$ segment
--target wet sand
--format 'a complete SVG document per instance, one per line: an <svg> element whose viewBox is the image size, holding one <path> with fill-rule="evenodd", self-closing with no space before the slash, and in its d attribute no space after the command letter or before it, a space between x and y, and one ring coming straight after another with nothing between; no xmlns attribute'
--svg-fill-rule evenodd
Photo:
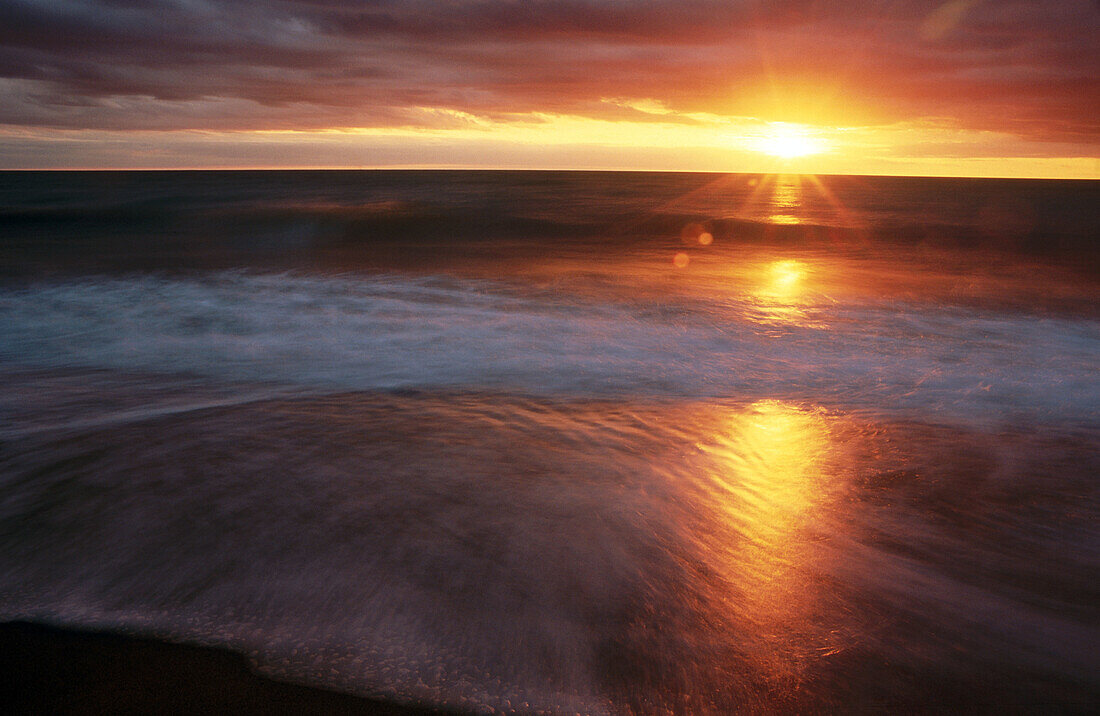
<svg viewBox="0 0 1100 716"><path fill-rule="evenodd" d="M4 675L0 696L7 713L98 714L179 714L196 713L271 714L331 714L399 716L446 713L436 710L412 708L268 679L253 672L244 656L227 650L186 645L108 633L65 629L23 622L0 623L0 670Z"/></svg>

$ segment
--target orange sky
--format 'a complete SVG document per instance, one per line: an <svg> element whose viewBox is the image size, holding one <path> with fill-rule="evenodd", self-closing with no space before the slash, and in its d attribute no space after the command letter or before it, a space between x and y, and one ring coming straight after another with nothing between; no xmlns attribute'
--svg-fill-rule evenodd
<svg viewBox="0 0 1100 716"><path fill-rule="evenodd" d="M154 3L141 0L11 0L0 7L0 168L213 167L465 167L637 169L1100 178L1099 4L1087 0L812 1L808 0L504 0L400 1L265 0L261 2Z"/></svg>

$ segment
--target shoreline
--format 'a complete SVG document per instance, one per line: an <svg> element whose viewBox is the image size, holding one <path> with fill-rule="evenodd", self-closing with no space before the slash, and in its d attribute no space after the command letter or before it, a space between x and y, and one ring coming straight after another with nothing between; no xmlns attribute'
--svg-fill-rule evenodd
<svg viewBox="0 0 1100 716"><path fill-rule="evenodd" d="M271 679L253 672L244 656L228 649L172 643L148 637L129 636L113 632L68 628L23 621L0 622L0 668L7 684L0 688L0 699L12 713L109 714L166 713L303 714L313 713L382 716L417 716L451 713L446 711L407 706Z"/></svg>

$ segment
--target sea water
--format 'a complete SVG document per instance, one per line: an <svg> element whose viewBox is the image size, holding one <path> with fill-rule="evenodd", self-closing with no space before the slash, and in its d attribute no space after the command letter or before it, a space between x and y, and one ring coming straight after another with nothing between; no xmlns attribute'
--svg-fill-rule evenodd
<svg viewBox="0 0 1100 716"><path fill-rule="evenodd" d="M1099 182L578 172L0 172L0 618L114 629L237 649L272 676L398 701L475 711L630 713L1037 707L1088 708L1097 704L1100 431Z"/></svg>

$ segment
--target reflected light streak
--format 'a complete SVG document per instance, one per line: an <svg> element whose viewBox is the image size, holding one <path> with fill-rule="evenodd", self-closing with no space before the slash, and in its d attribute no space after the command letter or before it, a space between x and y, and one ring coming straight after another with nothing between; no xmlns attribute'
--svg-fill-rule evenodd
<svg viewBox="0 0 1100 716"><path fill-rule="evenodd" d="M775 546L786 538L801 514L814 504L818 492L812 484L818 476L815 466L828 443L824 419L821 413L773 400L755 402L742 413L730 418L730 433L722 441L722 460L734 479L723 482L726 488L739 499L734 510L726 503L730 519L741 526L752 544Z"/></svg>
<svg viewBox="0 0 1100 716"><path fill-rule="evenodd" d="M785 260L772 263L769 268L771 293L776 295L791 296L797 293L798 286L805 273L805 266L796 260Z"/></svg>
<svg viewBox="0 0 1100 716"><path fill-rule="evenodd" d="M771 202L774 209L789 210L798 208L802 203L802 175L780 175L775 183Z"/></svg>
<svg viewBox="0 0 1100 716"><path fill-rule="evenodd" d="M863 228L865 223L860 216L846 207L824 181L812 174L773 174L763 176L753 189L740 208L734 215L739 218L755 221L763 221L775 225L822 224L827 226L834 225L850 230Z"/></svg>
<svg viewBox="0 0 1100 716"><path fill-rule="evenodd" d="M801 220L794 212L801 208L803 202L802 179L801 175L781 175L775 182L771 200L771 210L776 212L768 217L768 221L773 224L794 225L800 224Z"/></svg>
<svg viewBox="0 0 1100 716"><path fill-rule="evenodd" d="M739 410L731 411L708 444L701 446L713 462L700 480L710 517L715 521L714 538L725 542L711 546L725 561L718 566L729 593L714 596L735 622L743 624L747 632L759 635L759 642L748 645L757 664L773 679L794 679L816 652L842 647L843 636L816 623L814 617L827 599L812 576L826 556L824 537L836 531L833 508L847 476L844 451L832 423L837 420L819 408L804 407L776 400L762 400Z"/></svg>
<svg viewBox="0 0 1100 716"><path fill-rule="evenodd" d="M748 296L757 313L750 317L760 323L770 325L784 325L819 328L827 327L812 318L810 313L811 303L808 297L807 281L818 270L803 260L784 259L761 264L751 275Z"/></svg>

